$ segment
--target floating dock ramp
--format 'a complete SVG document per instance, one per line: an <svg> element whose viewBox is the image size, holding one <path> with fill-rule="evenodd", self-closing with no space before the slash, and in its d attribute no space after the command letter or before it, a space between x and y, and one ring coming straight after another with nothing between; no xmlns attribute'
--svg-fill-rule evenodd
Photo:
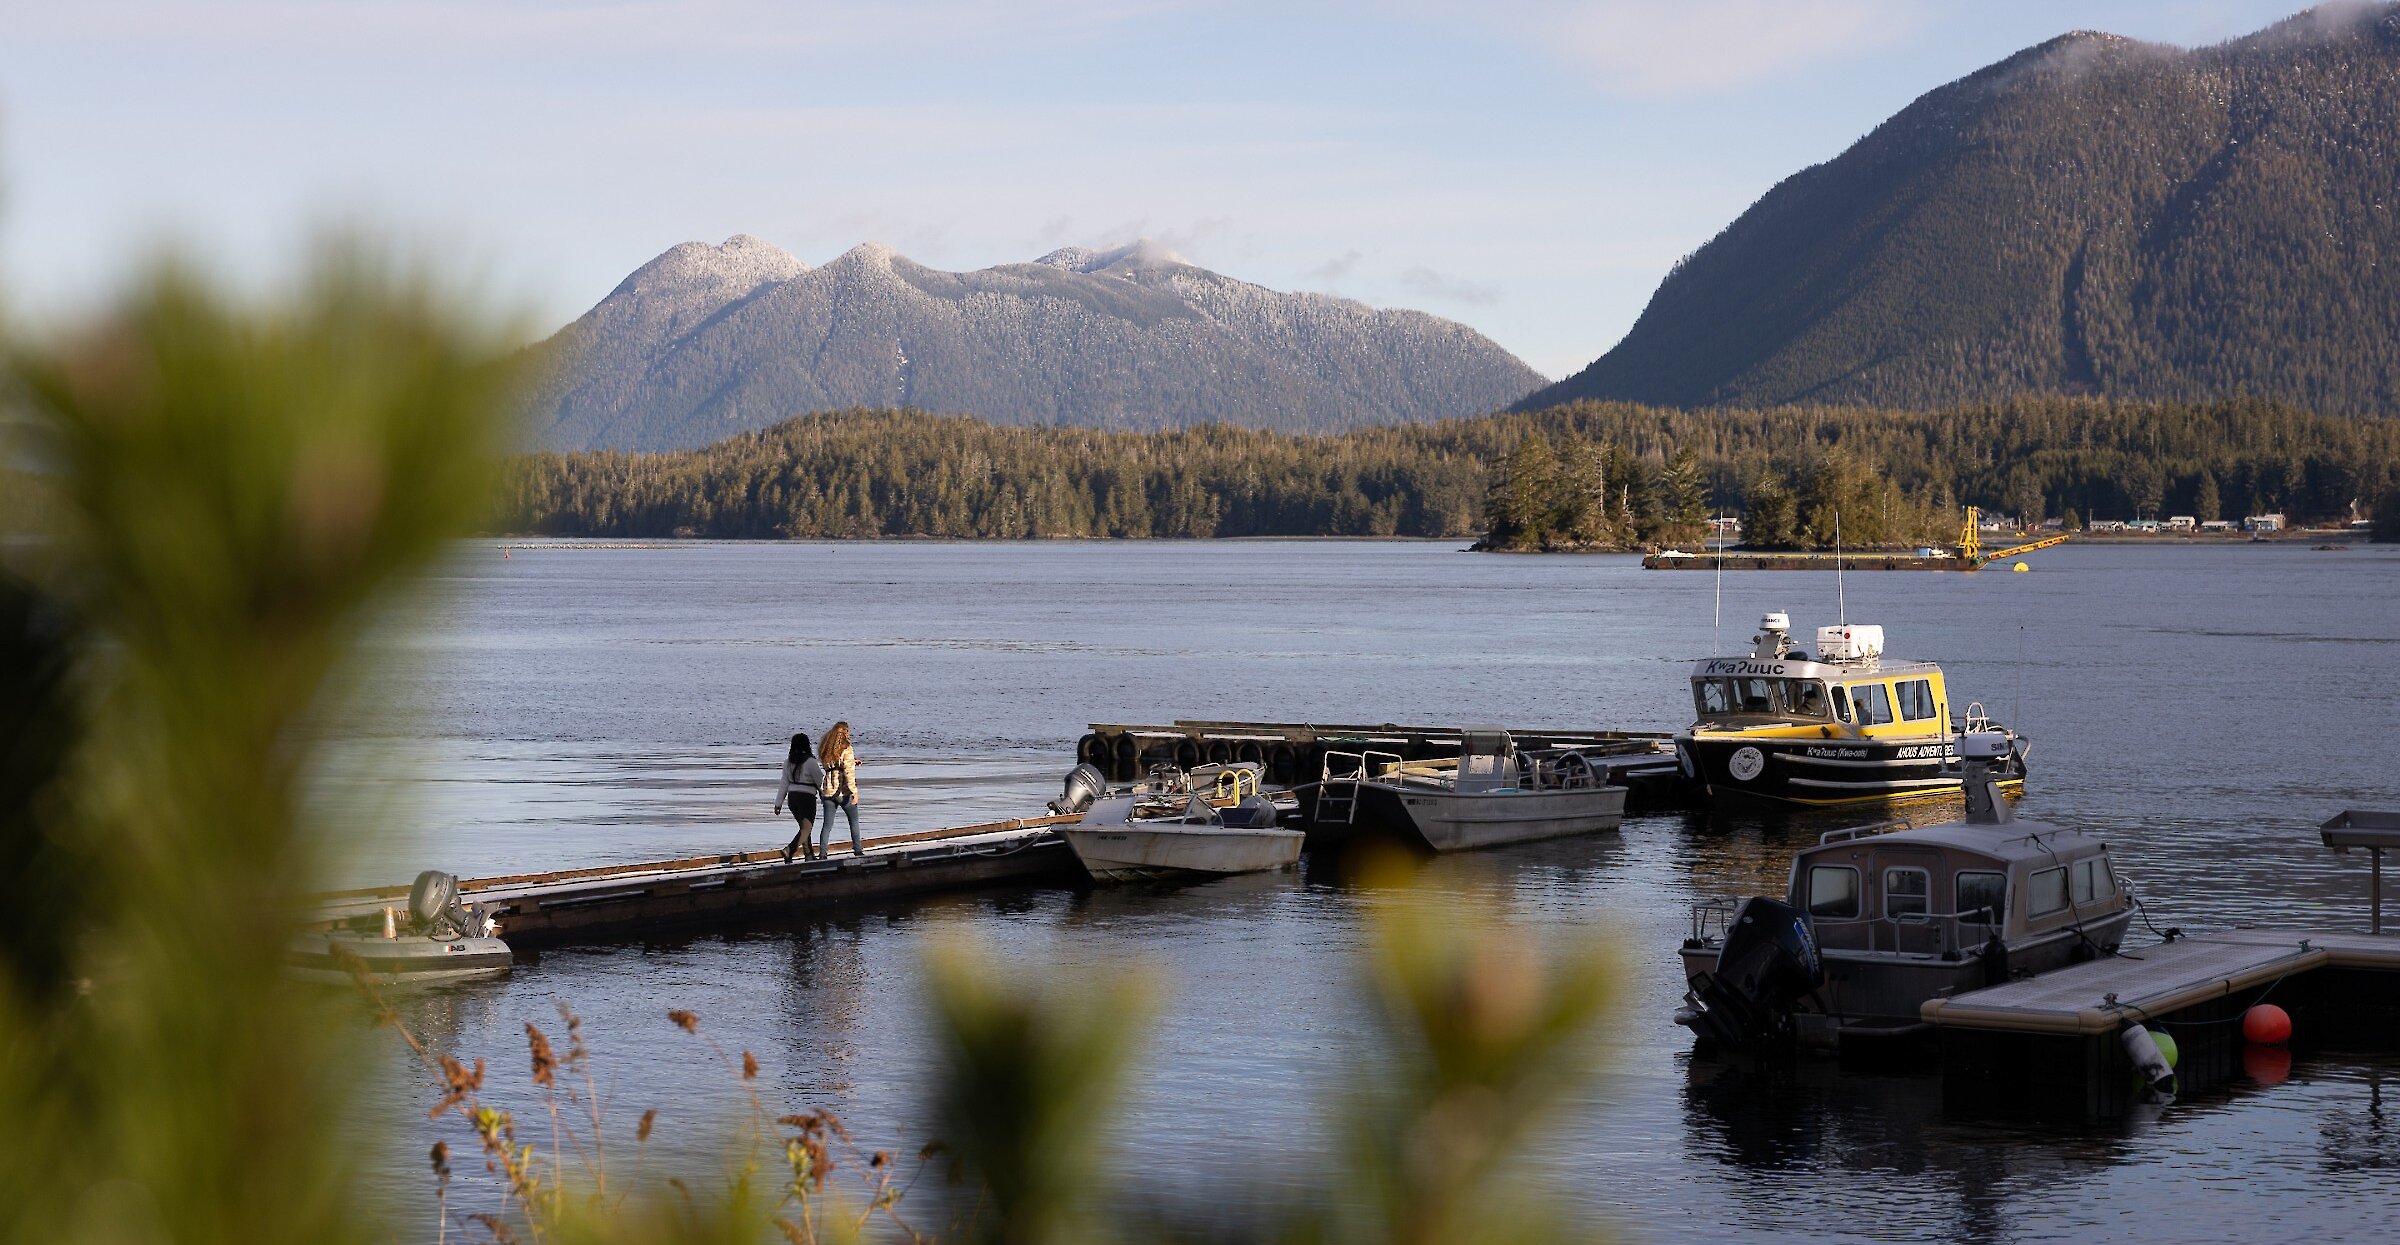
<svg viewBox="0 0 2400 1245"><path fill-rule="evenodd" d="M2134 1079L2116 1036L2129 1022L2169 1032L2181 1049L2177 1081L2187 1091L2224 1083L2241 1068L2240 1017L2254 1003L2271 1000L2292 1014L2300 1041L2319 1046L2388 1049L2400 1014L2400 936L2311 930L2237 929L2186 936L2022 979L1925 1002L1919 1014L1939 1035L1946 1093L1963 1102L1989 1107L1991 1095L2058 1113L2097 1116L2121 1111Z"/></svg>
<svg viewBox="0 0 2400 1245"><path fill-rule="evenodd" d="M1048 815L868 840L863 857L841 851L828 860L784 862L779 850L461 880L461 899L494 908L505 940L519 948L639 936L670 928L781 918L851 901L890 899L1003 884L1058 881L1082 876L1065 842L1046 827L1077 818ZM317 918L324 924L379 917L384 907L407 907L408 887L400 886L336 892L325 896Z"/></svg>

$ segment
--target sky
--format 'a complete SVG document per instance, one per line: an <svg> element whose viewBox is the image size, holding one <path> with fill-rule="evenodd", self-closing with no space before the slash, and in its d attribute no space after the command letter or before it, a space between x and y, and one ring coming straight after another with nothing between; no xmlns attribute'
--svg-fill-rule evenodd
<svg viewBox="0 0 2400 1245"><path fill-rule="evenodd" d="M1918 95L2027 46L2078 28L2196 47L2288 17L2297 1L1971 0L1346 0L1206 3L1169 0L778 2L771 0L0 0L0 301L20 320L68 317L102 303L140 261L171 245L232 280L264 287L291 274L315 237L360 228L436 265L540 334L580 314L643 262L676 243L752 233L815 265L870 240L937 268L969 269L1150 236L1204 267L1267 286L1421 309L1469 323L1553 378L1578 370L1623 336L1667 271L1786 175L1834 156Z"/></svg>

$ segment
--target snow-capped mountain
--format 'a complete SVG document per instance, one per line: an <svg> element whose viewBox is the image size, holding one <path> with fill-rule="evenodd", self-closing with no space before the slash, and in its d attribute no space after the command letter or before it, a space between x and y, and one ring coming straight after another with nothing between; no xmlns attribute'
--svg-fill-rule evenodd
<svg viewBox="0 0 2400 1245"><path fill-rule="evenodd" d="M1380 309L1322 294L1280 293L1201 269L1147 239L1113 249L1065 248L1030 262L956 274L922 266L879 244L862 245L815 269L757 238L738 236L717 247L685 242L640 268L595 308L539 346L538 382L527 404L536 438L548 449L692 447L816 410L898 406L975 415L998 422L1152 428L1214 422L1311 431L1481 413L1509 404L1542 383L1541 375L1471 328L1417 311Z"/></svg>

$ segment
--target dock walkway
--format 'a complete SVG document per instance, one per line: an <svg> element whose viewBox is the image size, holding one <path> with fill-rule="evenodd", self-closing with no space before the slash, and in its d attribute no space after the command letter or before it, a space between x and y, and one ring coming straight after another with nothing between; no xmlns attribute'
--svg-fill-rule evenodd
<svg viewBox="0 0 2400 1245"><path fill-rule="evenodd" d="M2196 1006L2266 987L2293 975L2327 967L2400 971L2400 936L2342 932L2238 929L2189 936L2019 980L1925 1002L1920 1017L1935 1026L2006 1032L2086 1036L2113 1034L2129 1020L2153 1024Z"/></svg>
<svg viewBox="0 0 2400 1245"><path fill-rule="evenodd" d="M2176 1070L2180 1093L2211 1089L2245 1072L2247 1055L2239 1024L2246 1009L2270 1000L2290 1013L2296 1044L2325 1049L2388 1050L2400 1025L2400 935L2313 930L2236 929L2193 935L1922 1004L1920 1016L1938 1038L1946 1102L1966 1109L2104 1118L2122 1112L2140 1093L2118 1035L2129 1022L2168 1033L2181 1048Z"/></svg>
<svg viewBox="0 0 2400 1245"><path fill-rule="evenodd" d="M783 861L779 851L752 852L461 880L461 898L494 908L504 938L517 948L647 934L670 928L791 916L833 904L1080 876L1072 853L1049 827L1074 817L1038 817L868 840L863 857L841 852L829 859ZM316 918L326 924L379 917L385 907L406 907L407 886L341 891L323 897Z"/></svg>

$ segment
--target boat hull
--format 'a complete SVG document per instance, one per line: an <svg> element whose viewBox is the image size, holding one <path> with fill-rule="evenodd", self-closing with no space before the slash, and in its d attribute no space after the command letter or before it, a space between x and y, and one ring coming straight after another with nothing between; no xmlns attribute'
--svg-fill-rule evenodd
<svg viewBox="0 0 2400 1245"><path fill-rule="evenodd" d="M1296 864L1305 838L1300 832L1275 828L1196 826L1062 826L1058 831L1094 880L1113 881L1182 875L1220 875L1279 870Z"/></svg>
<svg viewBox="0 0 2400 1245"><path fill-rule="evenodd" d="M1945 959L1941 955L1830 949L1823 950L1826 985L1798 1005L1796 1031L1804 1043L1836 1046L1846 1036L1878 1037L1921 1028L1920 1007L1928 1000L1996 984L1980 950ZM2037 976L2118 948L2134 916L2130 907L2105 917L2009 944L2006 976ZM1719 947L1686 945L1680 952L1687 982L1717 968Z"/></svg>
<svg viewBox="0 0 2400 1245"><path fill-rule="evenodd" d="M515 957L506 942L494 936L442 939L408 935L393 939L344 932L299 937L292 945L287 958L294 974L311 979L348 981L356 972L379 984L411 984L479 978L507 972Z"/></svg>
<svg viewBox="0 0 2400 1245"><path fill-rule="evenodd" d="M1686 775L1705 785L1712 801L1758 801L1816 807L1882 804L1957 797L1962 790L1956 739L1918 738L1901 740L1683 736L1675 744ZM2020 794L2025 775L2022 757L2011 757L1997 780L2005 793Z"/></svg>
<svg viewBox="0 0 2400 1245"><path fill-rule="evenodd" d="M1452 852L1610 831L1620 826L1628 789L1609 785L1560 790L1460 792L1407 785L1360 784L1355 819L1362 829L1385 832L1436 852Z"/></svg>

